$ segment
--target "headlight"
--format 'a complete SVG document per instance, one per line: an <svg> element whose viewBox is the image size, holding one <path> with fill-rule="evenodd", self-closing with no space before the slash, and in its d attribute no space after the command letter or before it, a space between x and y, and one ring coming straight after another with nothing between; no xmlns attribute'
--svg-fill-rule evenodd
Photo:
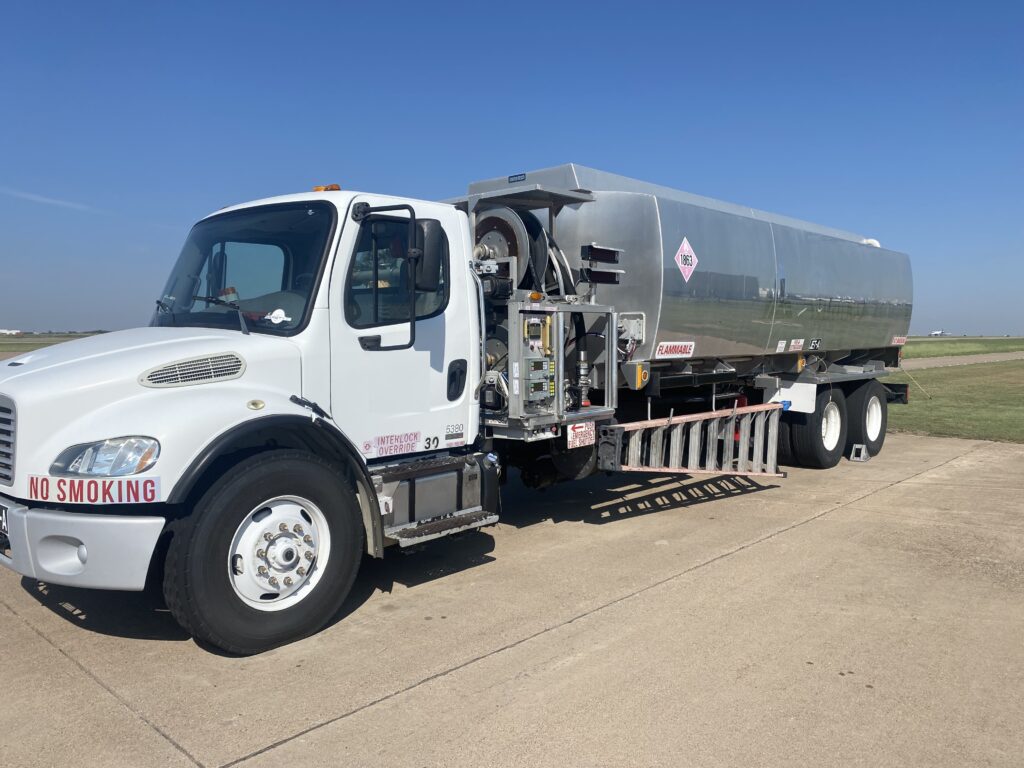
<svg viewBox="0 0 1024 768"><path fill-rule="evenodd" d="M50 475L72 475L117 477L138 474L150 469L156 462L159 456L160 446L158 440L148 437L134 436L110 439L96 443L73 446L62 452L50 467Z"/></svg>

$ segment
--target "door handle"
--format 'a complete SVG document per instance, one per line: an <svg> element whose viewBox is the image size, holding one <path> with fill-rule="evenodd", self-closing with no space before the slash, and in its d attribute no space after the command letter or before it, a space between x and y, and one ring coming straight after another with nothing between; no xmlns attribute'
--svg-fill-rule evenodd
<svg viewBox="0 0 1024 768"><path fill-rule="evenodd" d="M370 351L376 351L381 349L381 335L375 335L373 336L367 336L359 337L360 346L363 350Z"/></svg>
<svg viewBox="0 0 1024 768"><path fill-rule="evenodd" d="M447 396L449 401L454 401L461 397L466 385L468 365L467 360L463 359L451 361L448 369L447 390Z"/></svg>

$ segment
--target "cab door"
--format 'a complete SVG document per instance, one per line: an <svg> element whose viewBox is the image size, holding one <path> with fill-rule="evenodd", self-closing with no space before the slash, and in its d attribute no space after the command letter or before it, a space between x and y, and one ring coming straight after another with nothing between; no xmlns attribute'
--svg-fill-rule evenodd
<svg viewBox="0 0 1024 768"><path fill-rule="evenodd" d="M476 388L479 378L479 313L475 288L468 273L469 238L465 215L448 205L360 194L346 213L331 281L331 410L334 420L369 462L465 446L475 440L478 427ZM424 266L437 254L434 286L423 289L409 269L410 248L420 249ZM416 243L410 243L409 214L406 210L373 211L378 207L412 205L416 219ZM415 290L415 343L405 348L411 338L410 299ZM370 213L356 222L351 213L360 202L370 205Z"/></svg>

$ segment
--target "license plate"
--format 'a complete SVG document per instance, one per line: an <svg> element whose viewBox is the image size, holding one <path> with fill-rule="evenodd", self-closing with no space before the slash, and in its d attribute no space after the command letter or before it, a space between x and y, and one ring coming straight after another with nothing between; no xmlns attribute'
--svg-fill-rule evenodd
<svg viewBox="0 0 1024 768"><path fill-rule="evenodd" d="M6 506L0 505L0 535L8 536L8 509Z"/></svg>

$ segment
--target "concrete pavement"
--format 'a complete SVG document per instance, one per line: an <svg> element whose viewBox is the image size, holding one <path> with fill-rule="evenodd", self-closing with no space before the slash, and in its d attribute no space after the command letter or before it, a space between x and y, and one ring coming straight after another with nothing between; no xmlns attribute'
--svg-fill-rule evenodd
<svg viewBox="0 0 1024 768"><path fill-rule="evenodd" d="M342 618L313 638L249 659L228 658L195 646L152 597L47 587L0 572L0 648L4 648L4 695L0 700L0 755L10 765L281 765L665 765L1019 765L1024 749L1024 599L1023 446L891 434L883 454L866 464L845 463L827 472L797 470L777 482L626 477L599 478L538 493L509 487L501 526L367 564Z"/></svg>

